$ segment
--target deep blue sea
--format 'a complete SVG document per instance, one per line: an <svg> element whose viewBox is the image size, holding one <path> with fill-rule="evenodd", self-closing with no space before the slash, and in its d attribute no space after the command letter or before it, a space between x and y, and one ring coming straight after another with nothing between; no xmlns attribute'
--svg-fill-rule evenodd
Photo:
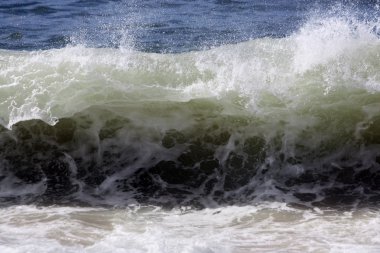
<svg viewBox="0 0 380 253"><path fill-rule="evenodd" d="M380 252L380 0L333 1L321 0L180 0L176 1L36 0L0 0L0 252L70 252L231 253L278 252Z"/></svg>
<svg viewBox="0 0 380 253"><path fill-rule="evenodd" d="M341 12L352 12L364 19L376 18L378 14L378 4L377 0L351 1L283 0L235 1L221 0L210 1L111 1L76 1L72 0L60 1L51 0L47 1L11 1L1 0L0 5L0 48L18 50L31 50L59 48L69 45L83 44L89 47L123 47L126 43L140 51L155 52L183 52L208 48L224 44L230 44L264 37L281 38L294 33L314 15L337 14Z"/></svg>

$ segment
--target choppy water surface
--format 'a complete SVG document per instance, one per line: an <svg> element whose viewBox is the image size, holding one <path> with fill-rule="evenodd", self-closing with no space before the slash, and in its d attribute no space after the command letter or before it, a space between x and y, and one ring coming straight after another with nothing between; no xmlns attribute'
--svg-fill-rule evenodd
<svg viewBox="0 0 380 253"><path fill-rule="evenodd" d="M0 230L0 252L275 252L378 252L380 248L380 54L379 3L375 1L344 1L335 3L294 1L186 1L173 2L73 1L57 2L19 1L15 3L0 3Z"/></svg>

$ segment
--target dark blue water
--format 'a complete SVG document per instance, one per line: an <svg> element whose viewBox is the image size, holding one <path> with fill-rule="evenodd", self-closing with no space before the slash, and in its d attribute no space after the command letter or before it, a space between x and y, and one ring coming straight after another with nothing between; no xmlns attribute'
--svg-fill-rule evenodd
<svg viewBox="0 0 380 253"><path fill-rule="evenodd" d="M376 0L356 1L279 0L265 0L253 1L245 0L235 1L231 0L159 1L75 0L60 1L56 0L42 1L24 0L12 1L0 0L0 48L18 50L34 50L64 47L69 44L83 44L89 47L132 47L138 50L152 52L179 52L203 49L224 44L235 43L261 37L284 37L295 32L310 16L316 13L334 12L334 9L340 9L344 8L355 9L355 13L366 13L366 19L374 16L378 8Z"/></svg>

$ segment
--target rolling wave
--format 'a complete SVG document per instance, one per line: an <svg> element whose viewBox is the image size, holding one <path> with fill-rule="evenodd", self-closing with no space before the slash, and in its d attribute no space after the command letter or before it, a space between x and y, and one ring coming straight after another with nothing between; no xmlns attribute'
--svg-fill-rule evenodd
<svg viewBox="0 0 380 253"><path fill-rule="evenodd" d="M362 22L341 16L309 21L297 33L285 38L264 38L208 50L178 54L157 54L140 52L125 48L114 49L71 46L61 49L27 52L0 50L0 112L2 129L0 133L1 150L0 195L4 200L25 202L36 201L60 203L70 201L116 205L137 202L158 203L169 206L177 203L202 206L225 203L244 203L271 199L284 200L305 205L324 205L335 203L379 202L380 187L380 54L379 25L377 21Z"/></svg>

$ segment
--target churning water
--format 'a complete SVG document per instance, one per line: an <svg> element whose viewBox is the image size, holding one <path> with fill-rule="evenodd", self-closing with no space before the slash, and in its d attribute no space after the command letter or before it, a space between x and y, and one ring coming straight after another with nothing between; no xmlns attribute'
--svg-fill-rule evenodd
<svg viewBox="0 0 380 253"><path fill-rule="evenodd" d="M0 95L0 252L309 252L379 252L380 246L380 39L379 3L375 1L333 3L294 1L214 1L174 2L70 1L66 3L21 1L15 4L0 4Z"/></svg>

